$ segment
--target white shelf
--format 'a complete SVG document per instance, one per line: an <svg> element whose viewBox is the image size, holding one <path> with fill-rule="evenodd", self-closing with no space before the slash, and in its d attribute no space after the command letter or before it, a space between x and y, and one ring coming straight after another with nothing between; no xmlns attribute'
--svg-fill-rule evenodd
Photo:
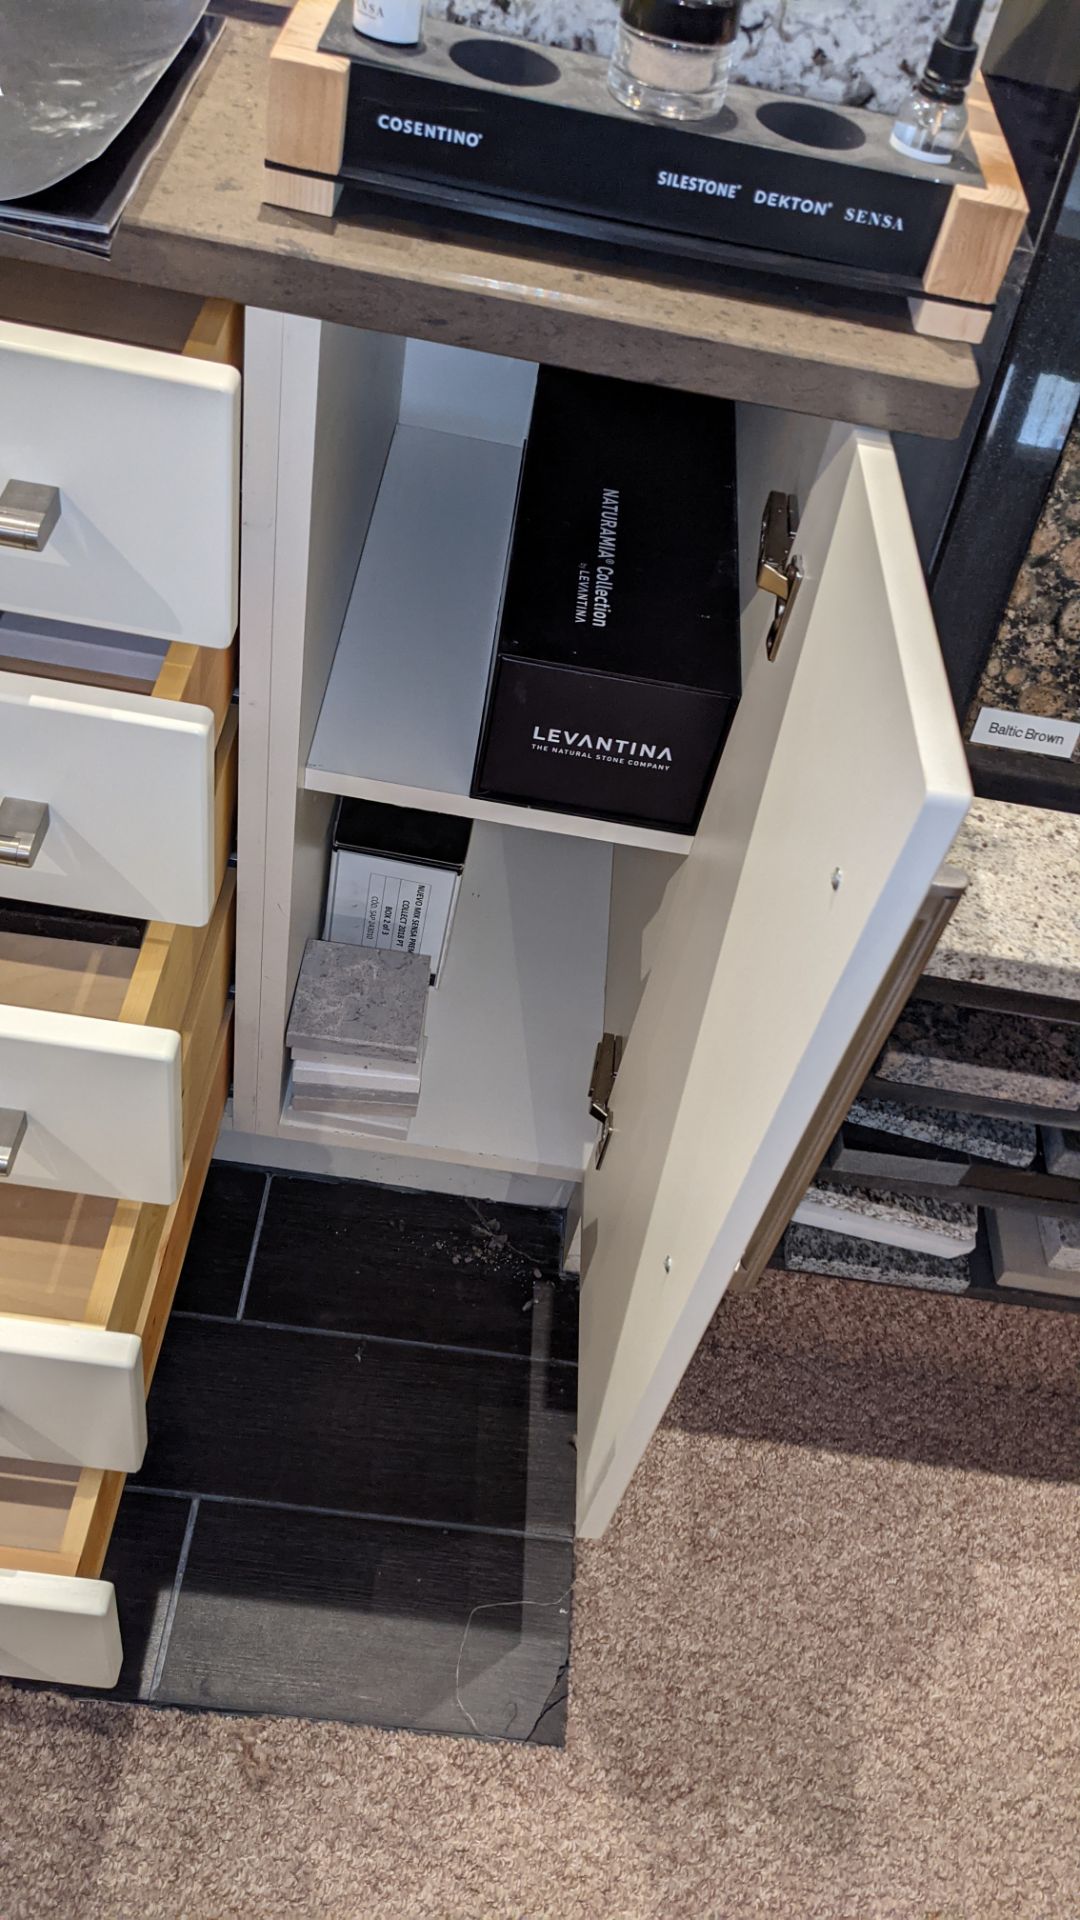
<svg viewBox="0 0 1080 1920"><path fill-rule="evenodd" d="M521 835L484 821L474 830L441 984L429 996L420 1107L405 1141L391 1140L284 1112L279 1130L284 1137L376 1148L391 1153L561 1179L579 1180L597 1131L587 1113L587 1092L594 1052L603 1030L612 850L601 842L536 833Z"/></svg>
<svg viewBox="0 0 1080 1920"><path fill-rule="evenodd" d="M401 424L395 431L303 780L308 789L460 815L559 835L678 852L690 849L691 835L472 798L469 792L502 591L521 456L520 447L460 433Z"/></svg>

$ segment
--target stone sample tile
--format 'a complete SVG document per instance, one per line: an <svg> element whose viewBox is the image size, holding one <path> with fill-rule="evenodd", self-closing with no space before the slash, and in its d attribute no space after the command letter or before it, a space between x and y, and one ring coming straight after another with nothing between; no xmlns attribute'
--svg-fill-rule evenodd
<svg viewBox="0 0 1080 1920"><path fill-rule="evenodd" d="M912 1286L940 1292L963 1292L971 1282L968 1256L946 1259L921 1251L907 1250L795 1223L788 1228L773 1264L781 1269L902 1286Z"/></svg>
<svg viewBox="0 0 1080 1920"><path fill-rule="evenodd" d="M1054 1270L1080 1274L1080 1221L1057 1217L1039 1216L1041 1242L1048 1264Z"/></svg>
<svg viewBox="0 0 1080 1920"><path fill-rule="evenodd" d="M1018 1106L1080 1111L1080 1026L913 1000L897 1022L872 1073L873 1080L945 1094Z"/></svg>
<svg viewBox="0 0 1080 1920"><path fill-rule="evenodd" d="M995 1278L1000 1286L1070 1297L1080 1297L1080 1272L1052 1266L1047 1258L1043 1238L1041 1216L1012 1208L988 1210L986 1216L990 1257Z"/></svg>
<svg viewBox="0 0 1080 1920"><path fill-rule="evenodd" d="M1080 720L1080 418L1072 427L1047 499L989 655L964 729L969 735L983 706L1051 719ZM1032 755L1032 770L1038 769L1039 759Z"/></svg>
<svg viewBox="0 0 1080 1920"><path fill-rule="evenodd" d="M1041 1131L1043 1150L1048 1172L1059 1177L1080 1179L1080 1132L1052 1127L1043 1127Z"/></svg>
<svg viewBox="0 0 1080 1920"><path fill-rule="evenodd" d="M811 1186L793 1217L795 1223L859 1239L872 1240L891 1247L920 1251L947 1259L973 1251L977 1235L977 1208L930 1199L916 1199L879 1189L861 1187L848 1183Z"/></svg>
<svg viewBox="0 0 1080 1920"><path fill-rule="evenodd" d="M421 1047L430 973L426 957L360 948L355 945L311 939L306 945L287 1031L288 1045L294 1047L379 1059L416 1061Z"/></svg>
<svg viewBox="0 0 1080 1920"><path fill-rule="evenodd" d="M969 884L925 969L929 977L1080 1001L1080 815L976 798L948 858L966 874Z"/></svg>
<svg viewBox="0 0 1080 1920"><path fill-rule="evenodd" d="M966 1154L975 1159L1026 1169L1034 1163L1037 1149L1037 1131L1033 1124L1013 1120L866 1098L855 1101L848 1116L850 1124Z"/></svg>

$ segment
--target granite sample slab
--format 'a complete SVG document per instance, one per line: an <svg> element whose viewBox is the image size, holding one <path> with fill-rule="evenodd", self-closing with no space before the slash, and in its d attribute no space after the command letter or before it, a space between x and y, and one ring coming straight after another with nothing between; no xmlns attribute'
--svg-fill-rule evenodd
<svg viewBox="0 0 1080 1920"><path fill-rule="evenodd" d="M1049 1265L1053 1270L1080 1274L1080 1221L1054 1216L1039 1216L1039 1224L1043 1250Z"/></svg>
<svg viewBox="0 0 1080 1920"><path fill-rule="evenodd" d="M431 969L426 957L357 947L350 944L311 939L306 944L287 1030L287 1045L369 1059L414 1062L420 1054Z"/></svg>
<svg viewBox="0 0 1080 1920"><path fill-rule="evenodd" d="M792 1218L796 1224L944 1258L954 1258L973 1251L977 1235L977 1208L938 1200L917 1200L897 1193L845 1182L811 1186Z"/></svg>
<svg viewBox="0 0 1080 1920"><path fill-rule="evenodd" d="M964 1292L971 1281L968 1256L949 1259L811 1227L794 1224L787 1229L773 1265L783 1269L951 1293Z"/></svg>
<svg viewBox="0 0 1080 1920"><path fill-rule="evenodd" d="M967 1154L973 1159L1028 1169L1034 1162L1037 1150L1037 1131L1032 1124L1008 1119L904 1104L868 1098L855 1101L847 1119L853 1125Z"/></svg>
<svg viewBox="0 0 1080 1920"><path fill-rule="evenodd" d="M1048 1172L1059 1177L1080 1179L1080 1132L1048 1126L1041 1129L1043 1150Z"/></svg>
<svg viewBox="0 0 1080 1920"><path fill-rule="evenodd" d="M948 858L966 874L969 883L924 970L930 978L1080 1001L1080 815L976 798ZM1072 647L1080 659L1080 617Z"/></svg>
<svg viewBox="0 0 1080 1920"><path fill-rule="evenodd" d="M1046 1257L1040 1216L1013 1209L989 1209L986 1215L989 1250L995 1279L1000 1286L1071 1297L1080 1297L1080 1272L1053 1267Z"/></svg>
<svg viewBox="0 0 1080 1920"><path fill-rule="evenodd" d="M1080 720L1080 417L1073 425L1025 559L1019 571L964 727L969 737L983 706L1049 719ZM1040 766L1038 757L1032 756L1033 771Z"/></svg>
<svg viewBox="0 0 1080 1920"><path fill-rule="evenodd" d="M923 1001L911 1001L894 1028L871 1075L876 1082L925 1090L933 1105L933 1092L1015 1106L1080 1112L1080 1026Z"/></svg>

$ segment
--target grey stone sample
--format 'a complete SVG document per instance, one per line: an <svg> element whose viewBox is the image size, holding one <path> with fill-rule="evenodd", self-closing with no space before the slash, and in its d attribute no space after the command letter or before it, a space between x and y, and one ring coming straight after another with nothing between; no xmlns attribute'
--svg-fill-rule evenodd
<svg viewBox="0 0 1080 1920"><path fill-rule="evenodd" d="M996 1117L937 1109L866 1098L855 1101L848 1115L851 1124L967 1154L972 1158L1020 1168L1031 1167L1037 1152L1037 1129L1029 1123Z"/></svg>
<svg viewBox="0 0 1080 1920"><path fill-rule="evenodd" d="M1056 1270L1080 1274L1080 1221L1057 1217L1039 1216L1039 1222L1041 1239L1044 1253L1050 1267Z"/></svg>
<svg viewBox="0 0 1080 1920"><path fill-rule="evenodd" d="M986 1217L991 1261L995 1278L1000 1285L1018 1289L1072 1297L1080 1297L1080 1271L1057 1268L1049 1264L1044 1247L1041 1216L1028 1212L1005 1208L988 1210Z"/></svg>
<svg viewBox="0 0 1080 1920"><path fill-rule="evenodd" d="M971 1281L968 1257L948 1259L814 1228L794 1224L788 1228L773 1264L783 1269L954 1293L964 1291Z"/></svg>
<svg viewBox="0 0 1080 1920"><path fill-rule="evenodd" d="M1080 1132L1046 1126L1041 1129L1043 1149L1048 1171L1055 1176L1080 1179Z"/></svg>
<svg viewBox="0 0 1080 1920"><path fill-rule="evenodd" d="M948 858L966 874L969 884L925 969L928 977L1080 1001L1080 815L976 798ZM1080 618L1072 648L1080 659ZM1076 539L1077 568L1080 575L1080 538ZM1080 615L1080 582L1076 607Z"/></svg>
<svg viewBox="0 0 1080 1920"><path fill-rule="evenodd" d="M1080 1111L1080 1026L923 1001L911 1001L896 1024L872 1073L878 1081L1015 1106Z"/></svg>
<svg viewBox="0 0 1080 1920"><path fill-rule="evenodd" d="M847 1183L812 1185L792 1218L797 1224L945 1258L954 1258L974 1250L977 1231L977 1209L973 1206L930 1199L918 1199L880 1189L862 1187Z"/></svg>
<svg viewBox="0 0 1080 1920"><path fill-rule="evenodd" d="M355 945L311 939L306 945L287 1031L288 1045L380 1060L416 1061L421 1047L430 975L427 957L360 948Z"/></svg>
<svg viewBox="0 0 1080 1920"><path fill-rule="evenodd" d="M415 1114L418 1107L419 1095L417 1091L361 1090L328 1082L314 1083L306 1081L301 1084L294 1083L293 1103L319 1108L332 1105L344 1108L354 1107L359 1110L380 1109Z"/></svg>

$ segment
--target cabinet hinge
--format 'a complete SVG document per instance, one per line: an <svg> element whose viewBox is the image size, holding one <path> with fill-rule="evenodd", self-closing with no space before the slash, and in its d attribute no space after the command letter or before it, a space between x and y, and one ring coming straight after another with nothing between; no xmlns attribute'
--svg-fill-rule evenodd
<svg viewBox="0 0 1080 1920"><path fill-rule="evenodd" d="M759 547L757 585L776 597L776 608L766 640L766 653L769 660L774 659L779 648L786 623L804 576L801 559L792 550L799 517L797 496L774 489L769 493L762 519Z"/></svg>
<svg viewBox="0 0 1080 1920"><path fill-rule="evenodd" d="M590 1115L600 1124L595 1163L597 1168L601 1167L614 1126L611 1103L613 1091L623 1052L623 1037L606 1031L596 1049L588 1095Z"/></svg>

